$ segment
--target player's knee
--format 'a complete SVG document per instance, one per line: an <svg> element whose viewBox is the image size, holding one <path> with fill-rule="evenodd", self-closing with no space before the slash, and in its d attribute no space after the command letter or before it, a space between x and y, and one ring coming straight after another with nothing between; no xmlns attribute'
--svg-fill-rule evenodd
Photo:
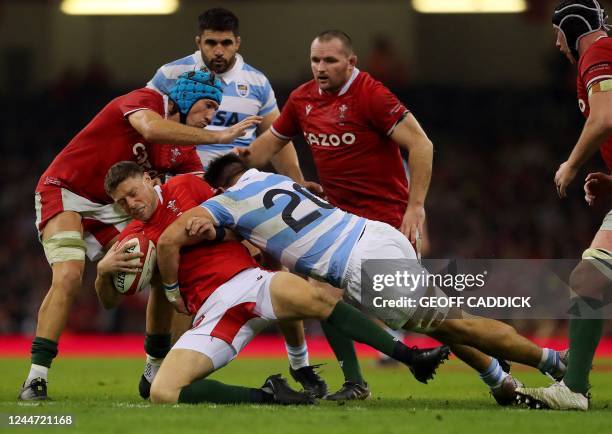
<svg viewBox="0 0 612 434"><path fill-rule="evenodd" d="M179 392L173 388L166 385L159 381L154 381L151 387L150 395L150 399L152 403L157 404L172 404L178 402L178 396Z"/></svg>
<svg viewBox="0 0 612 434"><path fill-rule="evenodd" d="M606 288L610 288L610 281L608 277L598 269L595 263L598 259L592 257L583 259L572 272L570 276L569 283L571 288L578 296L583 297L599 298Z"/></svg>
<svg viewBox="0 0 612 434"><path fill-rule="evenodd" d="M309 303L307 303L312 312L312 316L317 319L322 320L326 319L332 312L338 300L334 299L324 288L317 286L310 285L309 298Z"/></svg>
<svg viewBox="0 0 612 434"><path fill-rule="evenodd" d="M495 331L495 339L501 342L511 342L512 337L517 334L516 329L511 325L500 321L492 320L490 321L495 321L495 325L494 329Z"/></svg>
<svg viewBox="0 0 612 434"><path fill-rule="evenodd" d="M60 264L56 264L53 269L53 274L52 289L55 291L59 291L68 297L72 297L76 296L80 289L82 283L83 267L74 263L64 263Z"/></svg>
<svg viewBox="0 0 612 434"><path fill-rule="evenodd" d="M458 344L464 343L472 338L471 331L471 324L469 324L470 320L454 319L447 319L438 326L435 332L429 333L433 336L445 342L450 342Z"/></svg>

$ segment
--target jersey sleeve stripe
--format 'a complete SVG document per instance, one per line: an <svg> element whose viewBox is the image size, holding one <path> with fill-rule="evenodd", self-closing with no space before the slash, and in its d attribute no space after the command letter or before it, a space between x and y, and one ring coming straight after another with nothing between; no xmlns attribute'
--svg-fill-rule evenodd
<svg viewBox="0 0 612 434"><path fill-rule="evenodd" d="M139 107L141 108L136 108L126 112L123 114L124 118L126 118L130 115L138 111L147 110L151 110L151 108L147 107Z"/></svg>
<svg viewBox="0 0 612 434"><path fill-rule="evenodd" d="M410 112L409 110L405 110L399 118L391 127L387 132L386 134L387 136L391 136L396 127Z"/></svg>
<svg viewBox="0 0 612 434"><path fill-rule="evenodd" d="M349 235L344 240L340 246L335 250L330 261L330 266L328 271L328 275L336 277L336 275L338 280L330 281L330 284L337 287L341 287L344 276L346 271L346 267L352 251L363 231L365 227L366 220L360 217L359 220L352 229Z"/></svg>
<svg viewBox="0 0 612 434"><path fill-rule="evenodd" d="M591 87L595 84L602 81L612 79L612 75L601 75L591 79L586 85L587 90L590 94Z"/></svg>
<svg viewBox="0 0 612 434"><path fill-rule="evenodd" d="M232 226L234 223L234 219L232 215L229 210L218 202L215 197L201 204L202 207L209 211L214 221L217 225L224 226Z"/></svg>
<svg viewBox="0 0 612 434"><path fill-rule="evenodd" d="M270 132L279 138L283 140L291 140L291 137L285 136L279 133L273 126L270 127Z"/></svg>

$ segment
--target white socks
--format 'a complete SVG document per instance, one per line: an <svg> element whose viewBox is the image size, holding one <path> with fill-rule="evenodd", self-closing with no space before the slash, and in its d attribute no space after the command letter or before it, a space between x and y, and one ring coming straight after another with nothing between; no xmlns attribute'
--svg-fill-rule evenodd
<svg viewBox="0 0 612 434"><path fill-rule="evenodd" d="M151 384L161 365L163 358L154 358L147 354L147 356L144 373L144 376Z"/></svg>
<svg viewBox="0 0 612 434"><path fill-rule="evenodd" d="M291 346L286 343L285 344L287 352L290 365L292 369L296 370L309 365L309 357L307 345L304 341L304 344L300 346Z"/></svg>
<svg viewBox="0 0 612 434"><path fill-rule="evenodd" d="M26 383L30 383L34 378L43 378L44 380L48 380L48 374L49 368L40 365L32 364L31 369L26 380Z"/></svg>

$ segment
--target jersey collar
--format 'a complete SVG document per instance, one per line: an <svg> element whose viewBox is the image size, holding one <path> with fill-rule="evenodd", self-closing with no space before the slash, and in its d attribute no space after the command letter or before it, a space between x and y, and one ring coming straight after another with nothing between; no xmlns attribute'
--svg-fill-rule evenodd
<svg viewBox="0 0 612 434"><path fill-rule="evenodd" d="M337 96L341 96L348 92L349 88L356 78L360 71L359 69L355 67L351 75L348 80L340 90L337 95ZM319 94L323 95L323 92L319 87Z"/></svg>
<svg viewBox="0 0 612 434"><path fill-rule="evenodd" d="M239 75L243 68L244 64L243 58L240 54L236 53L236 60L233 66L227 71L221 74L216 74L216 77L221 79L226 85L232 82L237 80ZM207 68L204 62L200 51L198 49L194 54L194 58L196 62L198 69Z"/></svg>
<svg viewBox="0 0 612 434"><path fill-rule="evenodd" d="M239 184L240 183L248 181L249 178L254 175L260 172L256 168L252 168L248 170L244 172L234 185L235 186L230 187L230 189Z"/></svg>
<svg viewBox="0 0 612 434"><path fill-rule="evenodd" d="M233 66L227 71L221 74L215 74L218 78L222 79L225 84L228 84L238 79L239 75L243 68L244 64L244 60L240 54L236 53L236 60Z"/></svg>
<svg viewBox="0 0 612 434"><path fill-rule="evenodd" d="M164 94L161 96L163 97L164 115L164 119L167 119L169 114L168 103L169 105L169 99L168 95Z"/></svg>

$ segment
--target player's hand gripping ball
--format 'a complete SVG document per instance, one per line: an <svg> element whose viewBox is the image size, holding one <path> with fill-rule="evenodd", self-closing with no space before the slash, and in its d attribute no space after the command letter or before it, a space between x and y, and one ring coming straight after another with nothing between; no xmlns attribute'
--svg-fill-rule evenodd
<svg viewBox="0 0 612 434"><path fill-rule="evenodd" d="M135 265L140 265L140 271L136 273L118 272L113 275L113 282L117 291L125 295L131 295L136 293L149 286L156 264L156 249L154 243L141 233L129 235L121 241L118 247L120 248L128 244L132 245L124 252L129 253L141 251L144 256L132 259Z"/></svg>

